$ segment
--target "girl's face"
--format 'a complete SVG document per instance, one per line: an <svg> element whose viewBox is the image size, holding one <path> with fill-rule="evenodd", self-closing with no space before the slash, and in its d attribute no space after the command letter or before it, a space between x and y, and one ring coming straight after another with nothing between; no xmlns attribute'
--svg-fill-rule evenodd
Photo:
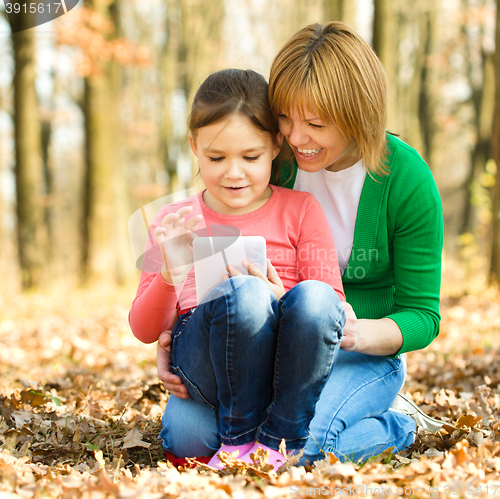
<svg viewBox="0 0 500 499"><path fill-rule="evenodd" d="M208 207L222 214L237 215L252 212L264 205L271 195L272 191L268 184L270 179L272 161L279 152L279 148L274 145L270 135L256 129L244 116L234 115L214 124L198 129L195 134L189 132L189 140L192 149L199 161L201 177L207 189L203 198Z"/></svg>
<svg viewBox="0 0 500 499"><path fill-rule="evenodd" d="M279 125L280 131L293 150L300 170L315 172L325 169L331 171L339 171L354 165L359 159L355 144L344 137L335 125L325 123L319 117L318 113L305 109L304 116L299 113L298 108L293 108L289 114L284 113L279 115Z"/></svg>

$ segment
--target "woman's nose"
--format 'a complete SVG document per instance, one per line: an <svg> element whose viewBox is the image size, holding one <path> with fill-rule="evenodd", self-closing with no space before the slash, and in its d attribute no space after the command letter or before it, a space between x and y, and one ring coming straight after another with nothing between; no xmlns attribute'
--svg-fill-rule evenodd
<svg viewBox="0 0 500 499"><path fill-rule="evenodd" d="M289 143L295 146L299 146L305 144L307 141L306 135L301 127L293 124L289 125L289 133L286 135Z"/></svg>

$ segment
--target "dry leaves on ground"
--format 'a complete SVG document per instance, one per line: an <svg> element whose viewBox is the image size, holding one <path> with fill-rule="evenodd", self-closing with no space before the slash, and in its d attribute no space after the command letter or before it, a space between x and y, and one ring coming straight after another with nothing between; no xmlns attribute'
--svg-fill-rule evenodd
<svg viewBox="0 0 500 499"><path fill-rule="evenodd" d="M428 349L408 355L408 380L404 389L430 415L448 422L438 435L420 433L410 448L396 454L389 450L365 463L341 463L332 454L308 469L288 465L277 476L260 457L253 466L240 464L234 456L224 456L227 469L216 473L200 463L195 470L176 469L166 462L158 436L167 395L156 376L154 345L141 345L131 334L127 321L128 308L133 292L117 291L111 298L80 292L71 297L21 296L5 298L0 304L0 485L0 497L99 499L111 497L128 498L194 498L322 496L333 495L443 497L500 496L500 319L498 294L490 290L481 295L443 299L442 334Z"/></svg>

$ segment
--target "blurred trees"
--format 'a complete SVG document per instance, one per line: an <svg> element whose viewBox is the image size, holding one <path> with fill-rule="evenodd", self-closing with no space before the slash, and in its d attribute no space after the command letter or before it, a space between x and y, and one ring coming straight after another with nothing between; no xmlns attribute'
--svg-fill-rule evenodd
<svg viewBox="0 0 500 499"><path fill-rule="evenodd" d="M499 180L493 157L500 127L492 138L494 92L500 76L495 77L493 47L494 0L457 0L452 4L443 0L416 0L410 3L399 0L275 0L263 4L257 0L155 0L144 4L130 0L85 0L84 4L56 22L58 44L53 47L51 112L40 114L37 98L35 66L42 59L35 42L43 36L30 29L12 37L12 59L15 63L12 105L0 74L0 93L4 107L13 117L15 153L10 160L2 148L2 168L15 164L17 243L22 285L26 288L46 285L43 275L52 252L61 274L81 276L81 282L127 282L134 273L126 232L128 216L139 207L162 196L188 188L196 164L191 162L186 136L186 119L193 94L207 74L224 67L250 67L267 75L273 55L290 36L309 23L339 19L356 28L373 46L385 66L390 85L389 129L418 150L431 166L443 199L448 256L474 250L485 259L494 240L490 271L498 276L498 246ZM7 142L0 109L0 147ZM60 59L74 68L71 73L57 64ZM1 220L1 234L9 234L9 224ZM65 148L70 138L77 146ZM1 199L8 213L9 200Z"/></svg>
<svg viewBox="0 0 500 499"><path fill-rule="evenodd" d="M355 23L355 18L356 4L351 0L324 0L324 17L325 21L334 20L339 20L343 22L352 27L354 27Z"/></svg>
<svg viewBox="0 0 500 499"><path fill-rule="evenodd" d="M35 35L33 30L29 29L12 34L12 40L15 68L13 81L14 97L15 161L17 233L17 245L22 285L23 289L42 287L43 271L47 264L47 228L44 215L46 194L41 152L41 131L35 87L35 56L34 43ZM19 23L26 22L30 25L31 15L19 19Z"/></svg>
<svg viewBox="0 0 500 499"><path fill-rule="evenodd" d="M496 163L496 168L495 183L492 190L492 237L490 267L490 280L500 282L500 50L497 49L494 54L495 95L493 133L492 141L493 151L493 157ZM500 47L500 0L497 0L496 23L495 37L496 47Z"/></svg>

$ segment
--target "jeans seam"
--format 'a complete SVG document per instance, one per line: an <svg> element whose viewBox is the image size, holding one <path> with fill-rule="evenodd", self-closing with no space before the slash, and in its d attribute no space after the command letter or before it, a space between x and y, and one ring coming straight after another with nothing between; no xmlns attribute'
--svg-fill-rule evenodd
<svg viewBox="0 0 500 499"><path fill-rule="evenodd" d="M276 403L278 396L278 392L279 378L278 374L279 370L279 356L281 337L281 314L278 314L278 330L276 344L276 350L274 366L273 381L273 397L271 402L266 409L266 417L264 421L259 425L257 431L265 435L267 434L261 430L267 423L269 420L269 414L271 410ZM282 312L282 303L278 303L279 311Z"/></svg>
<svg viewBox="0 0 500 499"><path fill-rule="evenodd" d="M178 376L179 374L183 375L179 377L183 378L186 381L188 385L194 389L199 397L203 400L210 409L214 410L215 406L207 399L206 398L197 386L195 385L178 365L174 365L173 364L172 369L177 372ZM188 388L187 385L186 388Z"/></svg>

